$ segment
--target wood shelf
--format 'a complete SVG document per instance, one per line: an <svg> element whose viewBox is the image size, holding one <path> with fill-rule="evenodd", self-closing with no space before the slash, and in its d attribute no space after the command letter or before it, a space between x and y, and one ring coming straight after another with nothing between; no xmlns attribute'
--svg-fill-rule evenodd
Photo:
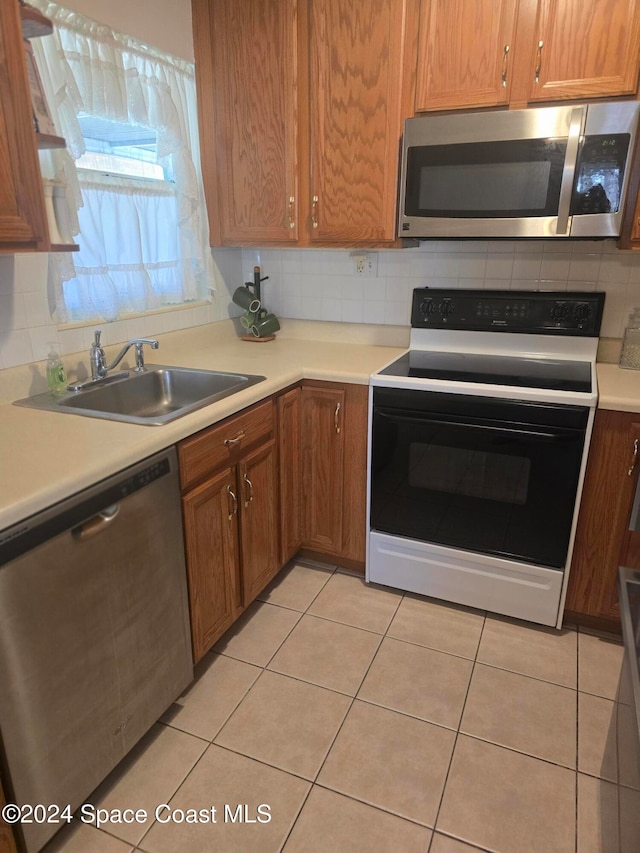
<svg viewBox="0 0 640 853"><path fill-rule="evenodd" d="M64 138L48 134L36 132L37 149L45 149L66 148L66 141Z"/></svg>
<svg viewBox="0 0 640 853"><path fill-rule="evenodd" d="M51 244L49 251L52 252L72 252L79 251L79 246L74 243L69 244Z"/></svg>
<svg viewBox="0 0 640 853"><path fill-rule="evenodd" d="M53 31L53 25L51 21L38 10L29 5L20 5L20 9L23 37L29 39L50 35Z"/></svg>

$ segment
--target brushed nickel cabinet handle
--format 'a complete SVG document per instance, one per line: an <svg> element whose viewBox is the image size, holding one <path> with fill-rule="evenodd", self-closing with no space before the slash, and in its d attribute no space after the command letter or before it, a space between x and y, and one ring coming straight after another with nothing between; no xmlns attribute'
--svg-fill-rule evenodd
<svg viewBox="0 0 640 853"><path fill-rule="evenodd" d="M510 50L510 45L504 45L503 56L503 62L501 79L501 83L502 87L507 87L507 71L508 57Z"/></svg>
<svg viewBox="0 0 640 853"><path fill-rule="evenodd" d="M251 481L248 477L246 473L243 476L243 481L248 487L248 492L249 496L245 499L244 504L244 508L248 507L250 503L253 499L253 485Z"/></svg>
<svg viewBox="0 0 640 853"><path fill-rule="evenodd" d="M541 70L542 56L542 49L544 44L542 40L539 40L537 47L537 64L536 64L534 81L537 85L539 83Z"/></svg>
<svg viewBox="0 0 640 853"><path fill-rule="evenodd" d="M292 194L289 198L289 213L288 217L289 221L289 228L294 230L295 226L294 209L295 202L295 198Z"/></svg>
<svg viewBox="0 0 640 853"><path fill-rule="evenodd" d="M339 416L341 408L341 404L338 402L335 409L334 416L334 425L336 434L340 434L341 430L339 423Z"/></svg>
<svg viewBox="0 0 640 853"><path fill-rule="evenodd" d="M238 433L236 437L231 439L224 439L224 443L226 447L234 446L241 442L245 438L245 434L244 429Z"/></svg>
<svg viewBox="0 0 640 853"><path fill-rule="evenodd" d="M640 439L636 438L633 443L633 452L632 457L631 464L628 470L628 476L632 476L636 465Z"/></svg>
<svg viewBox="0 0 640 853"><path fill-rule="evenodd" d="M318 228L318 211L319 197L315 194L312 199L312 225L313 229Z"/></svg>
<svg viewBox="0 0 640 853"><path fill-rule="evenodd" d="M233 516L237 514L238 510L238 503L237 496L228 484L227 489L228 494L232 501L232 507L228 515L228 519L231 520Z"/></svg>

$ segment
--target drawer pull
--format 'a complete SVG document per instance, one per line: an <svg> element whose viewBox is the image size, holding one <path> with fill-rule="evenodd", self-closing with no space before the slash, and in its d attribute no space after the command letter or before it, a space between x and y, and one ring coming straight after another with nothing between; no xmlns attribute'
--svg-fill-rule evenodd
<svg viewBox="0 0 640 853"><path fill-rule="evenodd" d="M341 408L341 403L337 402L334 414L334 425L336 434L340 434L341 430L339 423L339 416Z"/></svg>
<svg viewBox="0 0 640 853"><path fill-rule="evenodd" d="M224 442L225 446L230 447L234 446L238 444L245 438L245 434L244 429L238 433L236 437L231 439L225 439Z"/></svg>
<svg viewBox="0 0 640 853"><path fill-rule="evenodd" d="M245 483L248 487L248 498L245 499L244 504L244 508L248 507L250 503L254 498L253 493L253 485L247 474L243 474L243 479Z"/></svg>
<svg viewBox="0 0 640 853"><path fill-rule="evenodd" d="M228 518L230 520L237 514L238 510L238 503L237 496L228 484L227 489L228 494L232 500L232 507L229 513Z"/></svg>
<svg viewBox="0 0 640 853"><path fill-rule="evenodd" d="M639 444L640 439L636 438L633 443L633 452L632 457L631 464L628 470L628 476L632 476L635 469L638 454Z"/></svg>

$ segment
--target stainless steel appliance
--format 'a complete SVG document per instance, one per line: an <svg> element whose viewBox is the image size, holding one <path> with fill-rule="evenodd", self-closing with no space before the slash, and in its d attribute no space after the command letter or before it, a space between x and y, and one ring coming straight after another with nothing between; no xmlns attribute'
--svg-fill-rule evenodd
<svg viewBox="0 0 640 853"><path fill-rule="evenodd" d="M368 506L367 580L536 622L560 627L586 458L597 399L595 358L605 294L423 289L413 291L411 350L371 377Z"/></svg>
<svg viewBox="0 0 640 853"><path fill-rule="evenodd" d="M604 237L619 235L640 104L636 101L410 118L405 121L402 155L399 236L412 238L451 237Z"/></svg>
<svg viewBox="0 0 640 853"><path fill-rule="evenodd" d="M0 727L7 778L6 798L18 804L69 805L75 810L177 697L193 677L176 451L170 448L0 533ZM58 823L22 823L25 849L37 852L60 827Z"/></svg>

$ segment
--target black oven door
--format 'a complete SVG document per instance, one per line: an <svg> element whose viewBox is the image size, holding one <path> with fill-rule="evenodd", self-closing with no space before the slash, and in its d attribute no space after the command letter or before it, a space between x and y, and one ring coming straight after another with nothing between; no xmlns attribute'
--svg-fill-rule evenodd
<svg viewBox="0 0 640 853"><path fill-rule="evenodd" d="M372 457L370 511L370 529L385 533L552 568L564 569L571 531L589 411L587 407L526 402L421 391L375 388L372 427Z"/></svg>

